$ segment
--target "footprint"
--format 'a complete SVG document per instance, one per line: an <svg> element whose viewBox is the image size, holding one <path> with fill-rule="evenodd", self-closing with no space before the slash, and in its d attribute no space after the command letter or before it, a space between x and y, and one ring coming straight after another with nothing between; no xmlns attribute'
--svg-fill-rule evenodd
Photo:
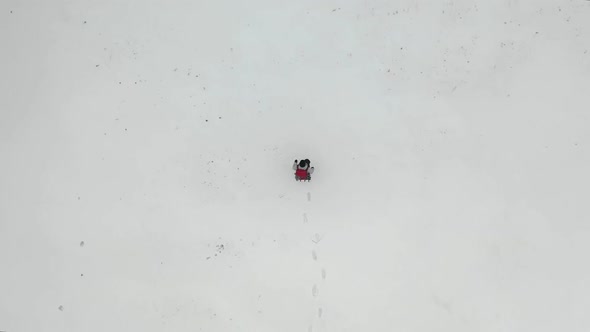
<svg viewBox="0 0 590 332"><path fill-rule="evenodd" d="M312 289L312 293L313 297L317 297L319 293L319 289L318 289L317 285L313 285Z"/></svg>
<svg viewBox="0 0 590 332"><path fill-rule="evenodd" d="M61 304L58 308L58 310L63 311L64 309L64 308Z"/></svg>
<svg viewBox="0 0 590 332"><path fill-rule="evenodd" d="M304 213L303 216L303 222L306 223L308 222L308 218L306 213Z"/></svg>
<svg viewBox="0 0 590 332"><path fill-rule="evenodd" d="M321 241L323 237L319 234L317 233L316 232L312 238L312 242L316 244L317 244Z"/></svg>
<svg viewBox="0 0 590 332"><path fill-rule="evenodd" d="M325 280L326 278L326 271L323 267L322 269L321 274L322 275L322 279Z"/></svg>
<svg viewBox="0 0 590 332"><path fill-rule="evenodd" d="M311 194L309 191L307 194L307 200L310 201L311 201Z"/></svg>
<svg viewBox="0 0 590 332"><path fill-rule="evenodd" d="M317 262L317 253L314 251L316 250L312 251L312 256L315 262L316 260Z"/></svg>
<svg viewBox="0 0 590 332"><path fill-rule="evenodd" d="M318 318L322 319L320 318L322 318L323 310L324 309L320 308L318 310Z"/></svg>

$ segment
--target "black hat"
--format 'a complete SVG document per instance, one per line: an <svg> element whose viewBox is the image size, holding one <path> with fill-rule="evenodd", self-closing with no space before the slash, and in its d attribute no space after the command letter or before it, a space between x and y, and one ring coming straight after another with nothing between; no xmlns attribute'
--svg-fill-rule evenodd
<svg viewBox="0 0 590 332"><path fill-rule="evenodd" d="M305 167L307 165L306 160L302 160L299 162L299 166L301 167Z"/></svg>

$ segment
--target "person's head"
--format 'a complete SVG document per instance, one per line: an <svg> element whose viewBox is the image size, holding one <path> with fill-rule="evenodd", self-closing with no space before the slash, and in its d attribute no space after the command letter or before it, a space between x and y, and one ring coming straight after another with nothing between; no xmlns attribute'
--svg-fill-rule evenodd
<svg viewBox="0 0 590 332"><path fill-rule="evenodd" d="M303 168L303 167L307 166L307 164L305 160L301 160L299 163L299 166Z"/></svg>

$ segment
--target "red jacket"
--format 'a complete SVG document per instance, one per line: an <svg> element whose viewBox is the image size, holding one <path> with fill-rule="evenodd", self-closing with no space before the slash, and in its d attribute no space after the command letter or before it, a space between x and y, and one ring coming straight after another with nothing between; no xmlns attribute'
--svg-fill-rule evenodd
<svg viewBox="0 0 590 332"><path fill-rule="evenodd" d="M295 175L299 177L304 179L308 177L308 173L307 170L303 169L297 169L295 173Z"/></svg>

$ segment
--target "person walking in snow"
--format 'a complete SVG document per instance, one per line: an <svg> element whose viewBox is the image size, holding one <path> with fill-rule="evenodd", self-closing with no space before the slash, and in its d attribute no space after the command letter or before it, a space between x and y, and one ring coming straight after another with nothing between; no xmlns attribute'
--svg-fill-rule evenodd
<svg viewBox="0 0 590 332"><path fill-rule="evenodd" d="M307 181L311 180L311 175L314 171L314 167L310 167L310 161L309 159L305 159L298 162L298 160L295 160L293 165L292 167L295 172L295 179L298 181Z"/></svg>

